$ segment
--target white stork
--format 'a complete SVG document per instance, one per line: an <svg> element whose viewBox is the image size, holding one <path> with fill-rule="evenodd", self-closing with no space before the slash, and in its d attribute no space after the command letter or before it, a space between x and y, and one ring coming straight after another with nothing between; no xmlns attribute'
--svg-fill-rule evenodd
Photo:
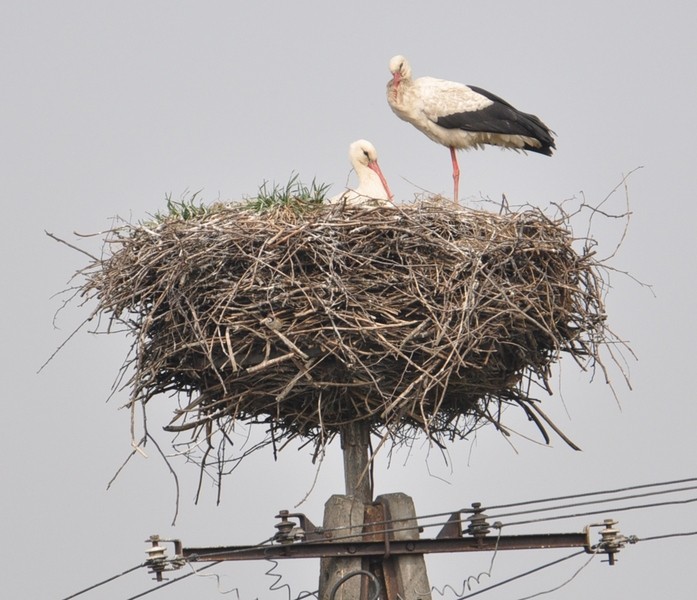
<svg viewBox="0 0 697 600"><path fill-rule="evenodd" d="M376 200L378 204L384 204L393 197L386 180L378 164L377 152L373 144L366 140L361 139L352 143L349 148L349 157L358 179L358 186L347 190L341 194L330 199L329 203L344 203L348 205L356 205Z"/></svg>
<svg viewBox="0 0 697 600"><path fill-rule="evenodd" d="M393 76L387 84L387 97L389 105L397 116L413 125L434 141L449 148L452 162L454 186L454 202L458 203L459 169L456 154L457 149L479 148L485 145L495 145L518 150L535 152L550 156L555 148L553 133L538 117L519 111L506 101L483 89L454 82L428 77L413 79L410 65L403 56L399 55L390 59L389 68Z"/></svg>

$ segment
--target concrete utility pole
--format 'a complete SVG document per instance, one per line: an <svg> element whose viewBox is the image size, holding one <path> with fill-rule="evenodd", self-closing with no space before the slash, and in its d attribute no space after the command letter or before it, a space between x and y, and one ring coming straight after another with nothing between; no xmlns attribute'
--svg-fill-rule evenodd
<svg viewBox="0 0 697 600"><path fill-rule="evenodd" d="M351 422L343 427L340 433L341 448L343 452L344 474L346 494L364 503L371 503L373 494L370 459L370 425L368 421Z"/></svg>
<svg viewBox="0 0 697 600"><path fill-rule="evenodd" d="M373 503L373 495L370 459L370 426L368 422L354 422L344 427L341 432L341 445L343 452L346 495L333 495L325 505L323 530L338 530L338 536L345 542L379 541L383 539L406 540L418 539L419 535L412 498L402 493L382 495ZM388 550L383 557L322 558L320 562L319 600L366 600L373 598L412 600L431 600L431 594L423 555L391 556Z"/></svg>

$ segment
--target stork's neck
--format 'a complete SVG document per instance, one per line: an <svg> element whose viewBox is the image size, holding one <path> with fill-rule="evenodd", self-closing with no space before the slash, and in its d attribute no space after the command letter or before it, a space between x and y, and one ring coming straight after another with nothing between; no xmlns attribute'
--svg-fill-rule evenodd
<svg viewBox="0 0 697 600"><path fill-rule="evenodd" d="M399 81L398 86L394 86L392 80L388 84L387 97L388 103L395 114L400 118L411 122L415 118L414 111L419 103L418 98L414 97L413 90L412 81L404 78Z"/></svg>
<svg viewBox="0 0 697 600"><path fill-rule="evenodd" d="M369 185L375 182L379 182L379 178L375 172L366 165L358 162L355 166L355 170L358 178L359 183L359 187L363 187L365 183L365 185Z"/></svg>
<svg viewBox="0 0 697 600"><path fill-rule="evenodd" d="M378 174L366 165L361 163L358 163L354 166L358 180L358 187L355 191L360 195L370 198L387 199L387 195L382 183Z"/></svg>
<svg viewBox="0 0 697 600"><path fill-rule="evenodd" d="M400 74L395 74L392 80L389 81L387 86L388 92L388 99L390 104L399 105L402 103L402 98L405 88L408 87L408 81L398 75Z"/></svg>

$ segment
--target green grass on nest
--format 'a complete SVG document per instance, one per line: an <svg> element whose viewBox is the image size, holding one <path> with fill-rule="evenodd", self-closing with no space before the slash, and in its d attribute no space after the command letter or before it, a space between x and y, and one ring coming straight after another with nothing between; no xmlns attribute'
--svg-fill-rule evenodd
<svg viewBox="0 0 697 600"><path fill-rule="evenodd" d="M300 181L298 173L292 173L287 183L283 185L266 181L260 186L256 195L245 199L238 207L260 213L281 208L289 209L296 214L302 214L322 206L331 185L317 182L314 178L309 186ZM225 209L228 205L219 201L206 205L200 197L201 190L189 195L184 194L180 200L174 200L171 194L165 195L166 211L155 213L150 220L141 224L151 226L173 221L190 221L197 220Z"/></svg>

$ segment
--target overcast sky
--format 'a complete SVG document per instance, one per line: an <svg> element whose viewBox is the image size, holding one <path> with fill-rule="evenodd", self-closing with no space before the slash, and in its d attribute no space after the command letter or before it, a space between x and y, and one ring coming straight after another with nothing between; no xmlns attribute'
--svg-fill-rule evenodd
<svg viewBox="0 0 697 600"><path fill-rule="evenodd" d="M165 195L201 190L205 200L237 200L255 193L264 180L286 182L293 171L308 183L314 177L341 192L349 176L348 143L363 137L376 144L382 169L396 197L407 202L422 189L450 194L452 183L448 152L393 115L384 97L390 56L400 53L409 58L416 76L430 75L478 85L541 117L557 134L558 152L550 158L491 149L461 154L460 197L469 203L481 197L546 207L574 196L596 205L633 169L628 185L632 216L627 236L612 265L653 286L653 291L615 273L608 299L610 326L634 348L639 360L630 362L632 392L613 371L619 405L604 382L564 362L552 397L544 398L543 408L584 451L575 453L557 438L549 448L516 437L511 445L492 429L449 447L448 463L422 445L377 463L376 494L400 490L412 496L419 514L456 510L475 501L496 504L693 477L697 406L693 395L695 321L695 195L696 10L691 2L591 1L572 3L512 0L497 2L325 2L3 1L0 5L0 194L5 212L2 245L2 362L4 374L1 522L4 594L14 598L61 598L142 562L148 534L182 538L187 545L252 544L273 535L276 511L296 506L310 491L316 473L308 450L286 449L275 463L270 452L257 453L226 481L220 507L209 484L195 506L197 467L175 461L182 486L179 519L173 528L174 492L172 477L156 452L132 460L108 492L105 487L131 450L126 390L105 402L131 340L79 332L39 375L36 371L92 309L72 304L52 322L71 274L85 265L86 257L44 236L44 229L94 252L99 238L80 240L72 234L105 231L116 215L136 221L163 208ZM636 544L622 551L614 568L595 559L552 598L693 598L696 536ZM606 516L618 518L621 532L642 537L697 530L695 504L557 521L544 531L576 531ZM242 600L288 597L287 590L272 591L267 562L215 566L224 590L237 587ZM572 577L587 561L583 556L487 593L481 598L512 600L554 588ZM462 554L428 560L432 585L462 588L462 581L489 568L489 554ZM309 498L298 508L319 524L327 496L342 492L339 450L331 447ZM561 557L570 551L534 550L497 555L491 575L472 591ZM190 577L147 598L219 598L215 577ZM302 561L277 567L293 596L317 588L317 561ZM128 598L153 584L142 569L80 598ZM150 427L168 453L169 436L158 429L168 421L173 401L162 398L151 403ZM621 224L598 219L593 226L602 252L611 253L621 234ZM626 200L623 191L609 198L606 209L621 213Z"/></svg>

